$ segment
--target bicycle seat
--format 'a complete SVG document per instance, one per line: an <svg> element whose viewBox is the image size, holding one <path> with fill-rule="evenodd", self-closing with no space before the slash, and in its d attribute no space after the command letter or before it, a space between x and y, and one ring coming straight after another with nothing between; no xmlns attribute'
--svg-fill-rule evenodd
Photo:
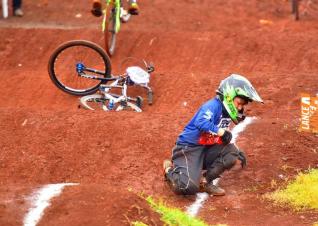
<svg viewBox="0 0 318 226"><path fill-rule="evenodd" d="M128 75L133 82L137 84L145 84L149 83L150 77L149 73L148 73L144 70L141 68L137 66L131 66L126 69L126 71Z"/></svg>

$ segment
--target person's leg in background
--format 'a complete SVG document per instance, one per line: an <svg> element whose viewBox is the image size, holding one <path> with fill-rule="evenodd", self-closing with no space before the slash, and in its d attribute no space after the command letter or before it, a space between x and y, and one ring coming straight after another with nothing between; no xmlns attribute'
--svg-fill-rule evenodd
<svg viewBox="0 0 318 226"><path fill-rule="evenodd" d="M22 17L24 14L21 7L22 7L22 0L13 0L13 15L18 17Z"/></svg>

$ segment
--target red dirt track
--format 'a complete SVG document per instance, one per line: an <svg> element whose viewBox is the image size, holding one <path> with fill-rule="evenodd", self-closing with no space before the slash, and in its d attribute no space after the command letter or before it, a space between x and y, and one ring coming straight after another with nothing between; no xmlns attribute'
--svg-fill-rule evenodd
<svg viewBox="0 0 318 226"><path fill-rule="evenodd" d="M151 85L154 90L154 104L150 106L145 105L143 113L87 111L78 108L78 98L64 93L55 87L48 76L47 63L51 53L60 44L71 39L85 39L103 45L103 39L99 26L101 20L90 15L91 1L34 0L24 2L25 17L0 19L0 75L0 191L0 225L21 225L29 206L25 198L42 185L54 183L80 183L79 186L65 188L62 195L54 199L38 225L127 225L131 222L139 220L150 225L162 225L158 215L154 214L143 200L134 193L142 193L166 200L169 205L184 209L193 203L195 197L180 197L173 194L162 180L162 160L170 157L170 152L179 133L201 104L213 96L220 81L230 73L243 74L251 81L265 101L265 105L252 104L248 109L248 115L259 117L238 137L237 145L248 154L248 166L244 171L237 166L231 171L225 173L220 183L228 193L225 197L210 197L199 212L199 217L209 224L246 225L311 225L318 220L317 212L309 211L296 213L286 208L276 207L262 198L263 194L274 190L273 181L280 185L285 183L278 175L291 179L299 171L318 166L318 136L310 133L298 132L300 113L300 92L316 95L318 80L318 28L317 17L310 15L303 16L299 22L292 21L289 2L281 0L214 0L188 0L184 1L140 0L141 14L122 26L118 39L116 52L112 60L113 72L118 72L121 61L130 56L154 62L156 70L151 79ZM270 20L270 24L259 23L261 19ZM80 13L81 18L74 17Z"/></svg>

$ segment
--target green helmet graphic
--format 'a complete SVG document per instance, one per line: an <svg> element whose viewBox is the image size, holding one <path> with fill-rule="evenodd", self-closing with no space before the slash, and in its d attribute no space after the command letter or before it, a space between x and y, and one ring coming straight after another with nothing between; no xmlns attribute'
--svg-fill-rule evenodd
<svg viewBox="0 0 318 226"><path fill-rule="evenodd" d="M255 101L263 103L263 101L254 88L250 82L244 77L240 75L236 74L231 74L230 76L221 81L221 82L218 89L217 90L217 94L221 95L223 104L225 108L229 114L234 123L238 123L238 111L235 106L233 101L235 97L239 96L248 100L249 101Z"/></svg>

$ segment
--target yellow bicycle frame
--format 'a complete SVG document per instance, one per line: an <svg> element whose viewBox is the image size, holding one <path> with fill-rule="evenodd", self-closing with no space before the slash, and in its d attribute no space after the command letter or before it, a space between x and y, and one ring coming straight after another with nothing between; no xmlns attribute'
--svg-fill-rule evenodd
<svg viewBox="0 0 318 226"><path fill-rule="evenodd" d="M107 18L107 11L108 7L112 7L114 4L115 10L116 8L116 13L115 18L116 22L115 33L118 33L120 29L120 18L121 4L121 0L105 0L106 6L104 10L103 11L103 18L102 27L102 31L105 32L106 28L105 26Z"/></svg>

